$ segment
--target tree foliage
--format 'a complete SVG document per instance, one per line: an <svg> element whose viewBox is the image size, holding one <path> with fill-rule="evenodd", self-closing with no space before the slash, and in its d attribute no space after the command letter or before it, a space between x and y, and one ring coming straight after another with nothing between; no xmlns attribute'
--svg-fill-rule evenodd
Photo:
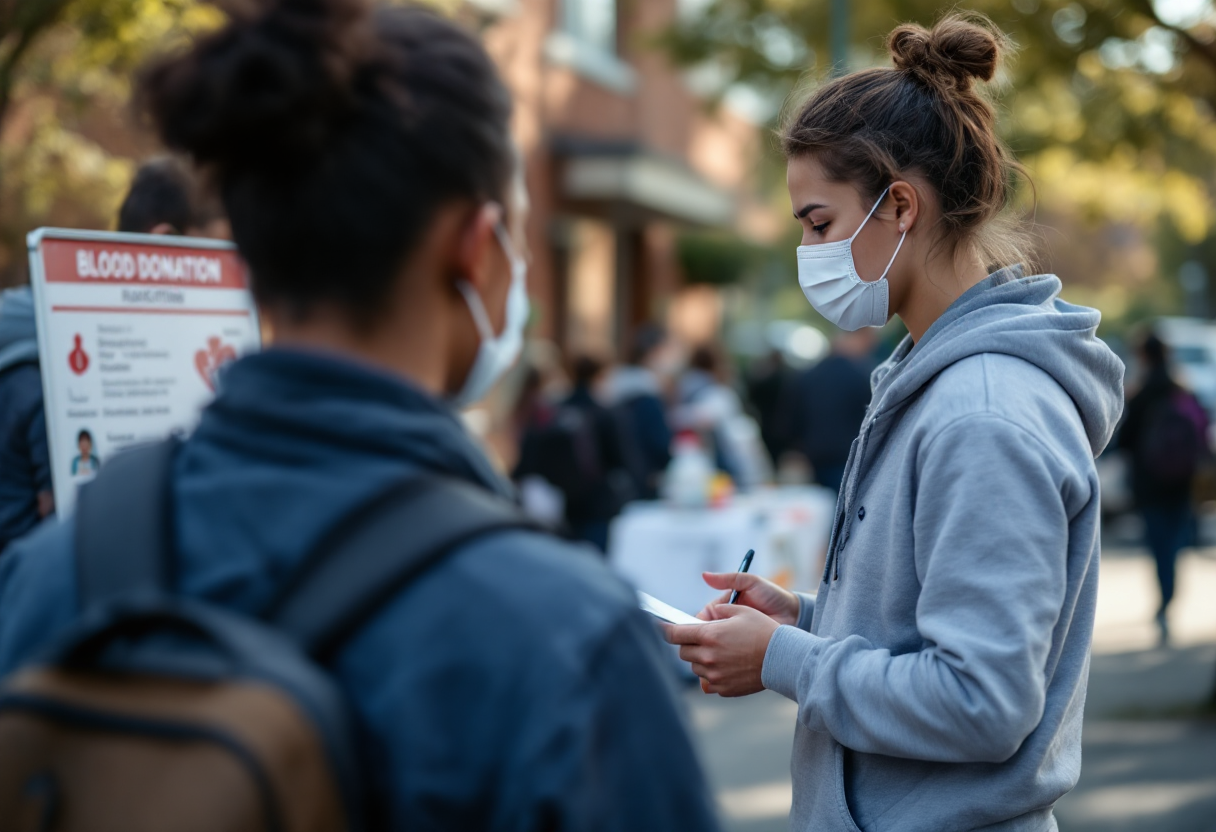
<svg viewBox="0 0 1216 832"><path fill-rule="evenodd" d="M224 16L216 4L195 0L0 0L0 287L23 279L26 233L41 224L89 228L109 228L138 162L160 149L129 103L139 69L151 56L183 46L192 35L220 25ZM462 0L425 0L447 13L459 12Z"/></svg>
<svg viewBox="0 0 1216 832"><path fill-rule="evenodd" d="M216 25L222 17L214 6L189 0L70 0L0 0L0 65L0 285L21 280L25 264L24 235L41 224L108 229L138 160L157 151L157 146L130 109L131 85L140 65L152 55L179 45L192 33Z"/></svg>
<svg viewBox="0 0 1216 832"><path fill-rule="evenodd" d="M1193 0L969 0L956 8L986 14L1020 47L995 86L1004 137L1030 168L1036 185L1040 219L1066 217L1065 225L1129 227L1154 236L1159 245L1195 246L1207 238L1216 223L1211 201L1216 163L1216 17L1209 2ZM833 66L828 44L830 0L703 0L659 38L675 61L716 79L720 96L743 88L777 103L829 76ZM873 0L850 4L852 43L849 68L886 64L883 36L898 23L911 20L930 26L948 7L926 0ZM1105 281L1132 261L1104 263L1093 282ZM1155 235L1164 224L1171 233Z"/></svg>

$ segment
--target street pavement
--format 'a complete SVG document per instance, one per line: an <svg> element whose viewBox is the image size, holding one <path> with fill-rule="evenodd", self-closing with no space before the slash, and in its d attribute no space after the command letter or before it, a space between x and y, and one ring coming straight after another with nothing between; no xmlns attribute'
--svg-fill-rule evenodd
<svg viewBox="0 0 1216 832"><path fill-rule="evenodd" d="M1171 645L1161 649L1152 620L1158 598L1152 563L1143 550L1124 545L1107 547L1103 556L1094 646L1083 736L1083 765L1079 786L1056 805L1061 832L1216 832L1216 715L1203 715L1201 707L1216 681L1216 547L1192 551L1180 559L1177 596L1171 611ZM791 799L789 758L797 710L793 703L770 691L733 701L705 695L691 686L686 696L705 767L715 788L727 832L785 832Z"/></svg>

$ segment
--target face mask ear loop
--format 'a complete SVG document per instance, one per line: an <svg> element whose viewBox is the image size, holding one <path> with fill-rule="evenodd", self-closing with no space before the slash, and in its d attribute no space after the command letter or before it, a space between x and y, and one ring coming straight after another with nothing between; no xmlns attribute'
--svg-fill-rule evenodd
<svg viewBox="0 0 1216 832"><path fill-rule="evenodd" d="M891 186L888 186L882 193L862 223L855 232L849 239L850 244L855 240L865 226L881 204L889 192Z"/></svg>
<svg viewBox="0 0 1216 832"><path fill-rule="evenodd" d="M880 280L886 277L904 243L908 232L906 230L902 235L895 251L887 266L879 279Z"/></svg>
<svg viewBox="0 0 1216 832"><path fill-rule="evenodd" d="M514 264L519 258L509 234L506 230L501 222L495 224L495 233L510 263Z"/></svg>
<svg viewBox="0 0 1216 832"><path fill-rule="evenodd" d="M455 284L464 297L482 341L492 341L496 337L481 298L467 281L462 280Z"/></svg>

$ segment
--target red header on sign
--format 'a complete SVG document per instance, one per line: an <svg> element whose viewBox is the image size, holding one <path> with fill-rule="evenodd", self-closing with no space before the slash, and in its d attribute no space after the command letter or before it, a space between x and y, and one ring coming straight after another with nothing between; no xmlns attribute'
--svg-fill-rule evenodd
<svg viewBox="0 0 1216 832"><path fill-rule="evenodd" d="M146 284L195 288L246 289L247 285L246 266L234 250L170 245L163 246L109 242L45 239L41 243L46 279L50 283L115 284Z"/></svg>

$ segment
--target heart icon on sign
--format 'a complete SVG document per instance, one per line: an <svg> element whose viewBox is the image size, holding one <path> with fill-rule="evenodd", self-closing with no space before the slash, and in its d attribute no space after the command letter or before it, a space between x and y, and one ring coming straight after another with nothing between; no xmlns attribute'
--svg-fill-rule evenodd
<svg viewBox="0 0 1216 832"><path fill-rule="evenodd" d="M219 370L225 365L236 360L237 356L235 348L228 344L224 344L220 337L208 337L207 348L198 350L195 354L195 365L198 372L210 390L214 392L216 388L216 377Z"/></svg>

